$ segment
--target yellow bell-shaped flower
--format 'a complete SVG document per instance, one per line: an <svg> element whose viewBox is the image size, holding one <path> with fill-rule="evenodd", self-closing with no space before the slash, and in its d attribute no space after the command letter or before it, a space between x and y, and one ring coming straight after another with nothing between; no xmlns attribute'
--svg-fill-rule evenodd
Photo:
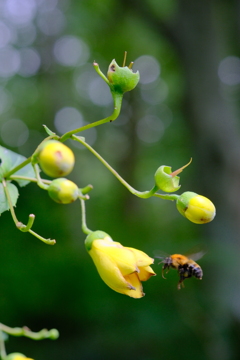
<svg viewBox="0 0 240 360"><path fill-rule="evenodd" d="M120 243L113 241L107 233L100 231L95 231L86 238L85 243L87 250L92 258L101 278L109 287L115 291L129 296L135 298L140 298L144 296L141 281L147 281L152 275L156 275L150 266L155 261L142 251L132 248L122 246Z"/></svg>

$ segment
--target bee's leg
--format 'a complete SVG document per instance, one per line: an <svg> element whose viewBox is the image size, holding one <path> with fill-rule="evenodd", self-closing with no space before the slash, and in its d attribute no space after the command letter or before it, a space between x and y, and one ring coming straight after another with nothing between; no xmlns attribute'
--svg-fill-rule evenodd
<svg viewBox="0 0 240 360"><path fill-rule="evenodd" d="M165 268L166 270L167 268L166 273L167 274L169 270L169 267L166 263L162 268L162 276L165 280L166 279L164 275Z"/></svg>
<svg viewBox="0 0 240 360"><path fill-rule="evenodd" d="M185 277L180 276L180 279L177 286L178 290L182 290L180 289L185 287L183 282L185 279Z"/></svg>
<svg viewBox="0 0 240 360"><path fill-rule="evenodd" d="M162 268L162 278L166 279L166 277L164 275L164 270L165 270L163 266Z"/></svg>

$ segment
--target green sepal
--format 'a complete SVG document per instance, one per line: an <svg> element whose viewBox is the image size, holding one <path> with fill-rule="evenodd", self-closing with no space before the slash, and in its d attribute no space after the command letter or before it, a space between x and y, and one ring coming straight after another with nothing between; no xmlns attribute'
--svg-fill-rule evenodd
<svg viewBox="0 0 240 360"><path fill-rule="evenodd" d="M162 165L164 166L160 166L157 170L154 177L156 186L161 190L165 192L174 192L180 189L181 185L179 185L179 183L180 177L176 176L172 176L172 168L168 166Z"/></svg>
<svg viewBox="0 0 240 360"><path fill-rule="evenodd" d="M123 94L125 92L133 90L139 82L140 76L138 71L134 73L130 68L126 66L122 67L118 66L117 62L113 59L109 66L107 74L107 77L110 83L111 90L115 91L115 92Z"/></svg>
<svg viewBox="0 0 240 360"><path fill-rule="evenodd" d="M96 231L95 231L91 233L86 237L85 242L85 246L87 251L90 251L92 246L93 241L96 240L103 239L107 237L109 237L110 236L106 233L102 231L98 230Z"/></svg>
<svg viewBox="0 0 240 360"><path fill-rule="evenodd" d="M0 183L0 214L10 209L8 201L6 195L4 191L4 187L2 183ZM18 190L16 186L10 182L7 182L6 184L11 200L13 206L16 206L17 200L19 195Z"/></svg>
<svg viewBox="0 0 240 360"><path fill-rule="evenodd" d="M189 201L194 197L198 195L198 194L194 192L191 192L187 191L189 192L184 192L184 193L180 195L176 201L176 205L179 212L184 216L185 216L185 212L187 209L189 205Z"/></svg>
<svg viewBox="0 0 240 360"><path fill-rule="evenodd" d="M44 129L49 136L54 136L57 134L55 133L49 129L46 125L43 125Z"/></svg>
<svg viewBox="0 0 240 360"><path fill-rule="evenodd" d="M25 161L27 158L10 150L0 146L0 181L13 169ZM27 177L35 178L35 173L30 163L25 166L13 174L16 175ZM16 179L15 181L22 187L28 184L31 181L25 180Z"/></svg>

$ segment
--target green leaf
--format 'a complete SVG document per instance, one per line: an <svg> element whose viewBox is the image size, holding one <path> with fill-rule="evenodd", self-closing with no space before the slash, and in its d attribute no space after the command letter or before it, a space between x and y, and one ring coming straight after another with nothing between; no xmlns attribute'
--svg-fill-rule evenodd
<svg viewBox="0 0 240 360"><path fill-rule="evenodd" d="M27 159L27 158L10 150L0 146L0 182L4 176L10 171L14 168L19 165ZM16 175L35 178L35 174L31 164L27 164L27 165L15 173L14 175ZM27 180L21 180L17 179L15 180L21 187L26 185L30 182Z"/></svg>
<svg viewBox="0 0 240 360"><path fill-rule="evenodd" d="M11 199L11 201L13 206L16 206L17 200L19 195L17 187L13 184L9 182L8 181L6 185ZM6 195L5 196L4 188L2 183L0 183L0 214L4 212L5 211L9 210L9 206Z"/></svg>

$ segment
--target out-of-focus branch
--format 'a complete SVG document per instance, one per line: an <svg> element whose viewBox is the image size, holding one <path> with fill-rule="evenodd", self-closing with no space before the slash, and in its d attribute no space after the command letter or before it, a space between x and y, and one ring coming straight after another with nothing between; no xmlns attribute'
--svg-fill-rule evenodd
<svg viewBox="0 0 240 360"><path fill-rule="evenodd" d="M132 1L125 0L121 0L121 4L123 4L126 9L133 12L142 18L149 26L152 29L158 33L160 33L165 37L173 44L175 49L179 52L181 52L181 45L179 41L176 25L174 20L170 23L159 17L151 6L148 1L144 1L130 0Z"/></svg>

